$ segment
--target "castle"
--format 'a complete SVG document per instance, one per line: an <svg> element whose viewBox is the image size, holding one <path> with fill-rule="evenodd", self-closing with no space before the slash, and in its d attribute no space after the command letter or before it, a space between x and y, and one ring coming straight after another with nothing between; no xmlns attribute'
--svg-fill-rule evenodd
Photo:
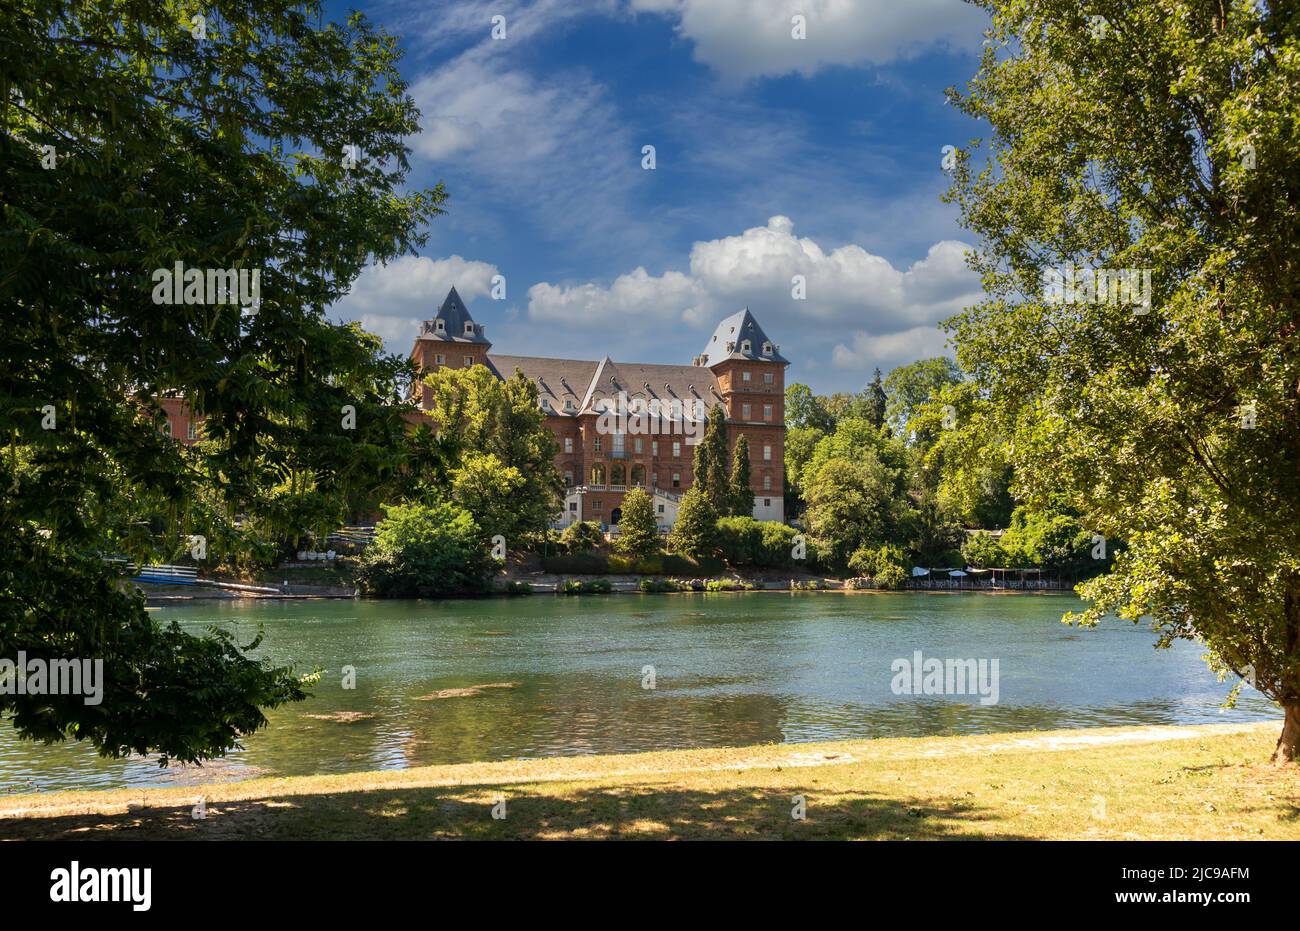
<svg viewBox="0 0 1300 931"><path fill-rule="evenodd" d="M504 380L519 371L536 385L546 424L560 445L554 462L566 485L561 527L582 519L617 526L625 492L638 485L652 495L657 521L663 529L674 524L681 495L692 486L694 448L703 425L701 418L721 403L725 408L729 457L739 436L745 434L749 446L755 519L784 520L784 369L789 364L747 308L724 319L690 366L616 362L607 357L594 361L491 354L491 344L453 287L432 319L424 321L410 355L423 371L482 365ZM616 405L686 412L686 420L661 431L610 429L608 411ZM430 406L427 387L420 398L422 408Z"/></svg>

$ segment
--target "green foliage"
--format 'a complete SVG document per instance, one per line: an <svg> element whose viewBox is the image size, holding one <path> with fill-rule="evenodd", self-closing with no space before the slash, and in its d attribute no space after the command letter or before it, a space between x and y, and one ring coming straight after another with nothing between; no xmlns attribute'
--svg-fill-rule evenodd
<svg viewBox="0 0 1300 931"><path fill-rule="evenodd" d="M946 387L959 384L962 380L961 370L954 360L945 356L916 361L894 369L885 380L883 386L887 402L885 415L893 433L898 436L905 436L909 428L909 423L923 405L935 398Z"/></svg>
<svg viewBox="0 0 1300 931"><path fill-rule="evenodd" d="M685 586L680 581L673 579L658 579L644 578L640 580L639 587L640 591L647 593L656 593L679 592L684 590Z"/></svg>
<svg viewBox="0 0 1300 931"><path fill-rule="evenodd" d="M770 521L759 521L751 517L726 517L718 520L717 527L720 546L723 557L730 566L787 567L792 566L791 551L796 530L786 525Z"/></svg>
<svg viewBox="0 0 1300 931"><path fill-rule="evenodd" d="M794 383L786 387L785 398L785 421L788 429L805 429L824 434L833 430L835 425L835 419L827 410L823 399L813 394L807 385Z"/></svg>
<svg viewBox="0 0 1300 931"><path fill-rule="evenodd" d="M418 113L397 67L399 44L357 15L329 23L320 4L261 0L222 4L204 42L192 38L176 5L17 0L0 10L0 302L0 429L7 451L0 459L0 653L104 658L112 686L97 709L28 695L0 698L21 737L87 739L106 755L159 751L168 758L198 759L219 755L265 722L258 709L303 697L301 682L288 671L247 661L233 642L159 627L117 584L117 571L97 558L105 550L148 562L170 554L184 533L210 536L230 562L314 530L385 491L410 466L399 397L412 368L354 325L329 322L325 309L348 292L363 266L414 251L445 194L409 186L406 139L419 128ZM257 270L261 304L246 314L235 303L155 304L155 273L181 262L187 270ZM189 448L159 434L161 395L184 399L205 416L205 442ZM350 172L340 165L343 145L355 146L363 157ZM248 533L231 530L237 514L251 515ZM345 405L356 413L353 430L340 427ZM54 147L56 167L44 167L45 145Z"/></svg>
<svg viewBox="0 0 1300 931"><path fill-rule="evenodd" d="M1106 567L1106 563L1091 558L1092 534L1081 526L1077 518L1062 513L1035 510L1022 506L1013 513L1009 528L1002 538L1001 545L1012 567L1034 567L1076 576L1095 573Z"/></svg>
<svg viewBox="0 0 1300 931"><path fill-rule="evenodd" d="M935 492L923 487L918 494L915 506L908 515L908 550L915 564L927 567L958 567L962 566L960 550L966 535L961 527L950 515Z"/></svg>
<svg viewBox="0 0 1300 931"><path fill-rule="evenodd" d="M756 590L758 586L753 583L742 580L728 579L712 579L705 582L705 591L710 592L728 592L749 591Z"/></svg>
<svg viewBox="0 0 1300 931"><path fill-rule="evenodd" d="M586 580L567 579L562 585L562 594L606 594L612 591L612 584L606 579Z"/></svg>
<svg viewBox="0 0 1300 931"><path fill-rule="evenodd" d="M614 549L622 555L644 559L655 555L661 548L651 497L642 488L634 487L625 494L621 509L621 516L619 524L620 535L614 542Z"/></svg>
<svg viewBox="0 0 1300 931"><path fill-rule="evenodd" d="M482 532L468 511L452 503L438 502L431 505L417 504L387 507L387 517L377 525L375 541L367 550L359 567L358 582L363 591L384 597L431 597L484 592L488 575L496 566L484 544Z"/></svg>
<svg viewBox="0 0 1300 931"><path fill-rule="evenodd" d="M895 491L893 476L869 450L866 457L858 461L835 457L825 461L810 483L810 499L806 517L809 532L820 554L834 567L844 566L850 554L863 547L875 547L900 535L901 505Z"/></svg>
<svg viewBox="0 0 1300 931"><path fill-rule="evenodd" d="M862 416L874 427L878 429L884 425L887 405L887 398L882 382L881 371L878 367L874 372L873 379L864 390L865 408Z"/></svg>
<svg viewBox="0 0 1300 931"><path fill-rule="evenodd" d="M720 543L717 530L718 512L697 482L684 494L680 502L678 517L670 533L669 546L674 552L691 557L709 557L718 555Z"/></svg>
<svg viewBox="0 0 1300 931"><path fill-rule="evenodd" d="M603 541L603 536L597 523L589 521L575 521L564 528L559 539L569 554L580 554L589 552L599 546Z"/></svg>
<svg viewBox="0 0 1300 931"><path fill-rule="evenodd" d="M900 570L905 578L909 572L911 565L900 548L889 543L876 548L864 546L856 550L848 560L848 567L855 575L869 577L876 581L879 587L898 587L881 585L879 581L882 576L895 576L894 568Z"/></svg>
<svg viewBox="0 0 1300 931"><path fill-rule="evenodd" d="M728 514L731 504L729 492L728 461L728 447L726 429L726 412L724 404L717 404L710 412L703 437L696 447L693 463L693 489L698 489L705 495L716 515Z"/></svg>
<svg viewBox="0 0 1300 931"><path fill-rule="evenodd" d="M518 505L522 496L526 494L527 480L517 468L505 465L495 454L464 451L460 465L452 471L451 499L474 517L486 541L499 534L505 538L508 546L518 547L526 534L538 532L537 526Z"/></svg>
<svg viewBox="0 0 1300 931"><path fill-rule="evenodd" d="M530 595L534 593L534 589L530 583L523 581L508 581L504 589L505 593L509 595Z"/></svg>
<svg viewBox="0 0 1300 931"><path fill-rule="evenodd" d="M749 444L746 436L742 433L737 439L733 452L728 489L728 513L737 516L752 516L754 509L754 493L751 487L751 474Z"/></svg>
<svg viewBox="0 0 1300 931"><path fill-rule="evenodd" d="M951 321L962 364L988 395L991 432L1006 437L1023 500L1038 508L1072 509L1090 529L1127 542L1109 572L1082 587L1091 604L1076 620L1093 624L1110 611L1135 622L1147 617L1166 645L1179 638L1199 638L1215 670L1250 677L1256 689L1286 705L1288 720L1278 759L1300 755L1300 394L1300 319L1297 314L1300 271L1289 246L1300 238L1300 192L1293 162L1300 136L1297 12L1292 4L1232 2L1210 9L1193 0L1130 3L1101 36L1088 28L1088 12L1071 0L1002 0L992 4L991 47L958 106L992 128L991 167L975 175L967 158L959 162L950 196L981 241L973 259L988 299ZM1058 302L1041 292L1046 268L1150 269L1150 307L1120 301Z"/></svg>
<svg viewBox="0 0 1300 931"><path fill-rule="evenodd" d="M961 549L962 557L966 564L978 568L1006 568L1011 566L1011 558L996 537L983 533L970 534Z"/></svg>
<svg viewBox="0 0 1300 931"><path fill-rule="evenodd" d="M553 464L559 445L545 423L545 415L538 403L537 386L518 372L503 381L484 366L465 368L443 368L428 374L424 380L430 391L429 414L440 427L442 440L452 461L461 463L452 473L453 497L472 511L486 534L501 533L511 542L545 531L562 507L563 480ZM436 497L440 491L432 488L426 497Z"/></svg>
<svg viewBox="0 0 1300 931"><path fill-rule="evenodd" d="M1006 528L1015 505L1011 490L1013 474L1006 442L991 416L992 406L973 382L942 387L938 394L915 410L907 425L923 455L923 468L929 484L937 486L941 504L966 526L988 529Z"/></svg>
<svg viewBox="0 0 1300 931"><path fill-rule="evenodd" d="M825 434L817 428L801 426L788 428L786 432L784 455L785 481L785 507L787 518L792 519L802 513L805 503L802 482L803 469L812 456L816 446Z"/></svg>

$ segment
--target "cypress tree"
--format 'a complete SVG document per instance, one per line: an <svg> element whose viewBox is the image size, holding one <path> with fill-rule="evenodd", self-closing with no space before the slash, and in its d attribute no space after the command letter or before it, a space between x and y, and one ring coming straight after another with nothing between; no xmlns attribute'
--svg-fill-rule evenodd
<svg viewBox="0 0 1300 931"><path fill-rule="evenodd" d="M725 405L717 404L710 413L704 435L697 447L694 459L694 476L693 487L701 489L709 501L716 515L729 514L729 496Z"/></svg>
<svg viewBox="0 0 1300 931"><path fill-rule="evenodd" d="M734 448L729 481L729 513L735 516L749 517L753 515L754 495L750 485L751 477L748 438L741 433Z"/></svg>

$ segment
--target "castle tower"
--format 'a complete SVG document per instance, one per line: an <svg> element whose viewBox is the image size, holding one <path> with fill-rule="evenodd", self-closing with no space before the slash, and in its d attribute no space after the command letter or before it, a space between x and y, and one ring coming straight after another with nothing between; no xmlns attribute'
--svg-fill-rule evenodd
<svg viewBox="0 0 1300 931"><path fill-rule="evenodd" d="M475 322L453 285L442 304L432 318L423 322L411 353L411 358L416 361L422 372L428 373L445 367L466 368L476 364L487 365L487 355L492 345L485 335L485 327ZM429 388L423 387L420 406L427 407L429 402Z"/></svg>
<svg viewBox="0 0 1300 931"><path fill-rule="evenodd" d="M755 496L754 518L783 521L784 443L784 371L789 362L780 353L780 347L771 341L747 307L720 322L696 363L708 368L715 374L727 413L729 447L733 449L739 435L744 434L748 440L751 462L751 487Z"/></svg>

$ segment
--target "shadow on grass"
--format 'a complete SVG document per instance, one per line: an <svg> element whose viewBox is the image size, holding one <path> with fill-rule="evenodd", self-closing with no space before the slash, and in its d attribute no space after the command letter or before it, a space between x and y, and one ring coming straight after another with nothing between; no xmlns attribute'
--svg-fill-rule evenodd
<svg viewBox="0 0 1300 931"><path fill-rule="evenodd" d="M651 785L627 785L616 787L550 788L548 794L532 793L529 786L469 786L375 790L207 803L207 818L195 821L190 806L136 808L114 815L77 814L0 821L0 835L20 839L150 840L437 839L504 840L573 839L935 839L968 837L1024 839L997 826L999 817L966 801L881 797L862 792L744 787L720 790L689 789ZM805 799L806 819L792 818L798 794ZM492 812L504 800L506 817L497 820Z"/></svg>

